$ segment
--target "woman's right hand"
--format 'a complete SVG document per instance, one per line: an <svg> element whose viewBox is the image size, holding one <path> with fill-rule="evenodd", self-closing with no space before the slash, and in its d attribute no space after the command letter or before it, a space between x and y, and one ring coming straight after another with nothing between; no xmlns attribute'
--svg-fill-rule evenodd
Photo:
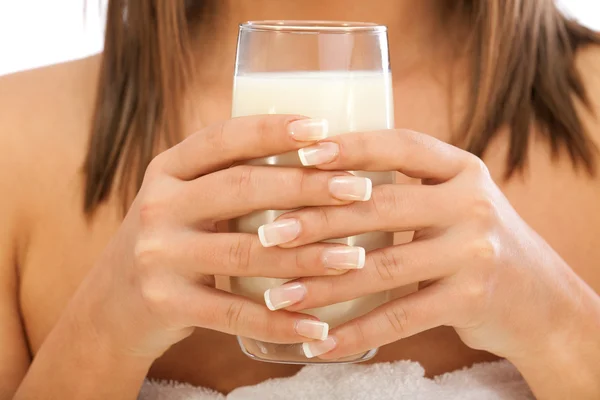
<svg viewBox="0 0 600 400"><path fill-rule="evenodd" d="M147 169L143 184L120 228L72 300L68 309L71 317L88 319L96 334L108 339L112 349L155 359L175 343L190 335L196 326L275 343L305 342L307 337L321 338L327 324L315 324L312 316L284 311L270 312L265 305L216 289L214 275L286 278L339 274L342 268L352 268L345 262L326 266L326 260L335 260L341 257L325 257L330 249L340 247L329 244L313 244L295 249L264 247L255 234L218 232L218 223L258 210L271 209L292 209L305 206L341 205L359 197L370 183L342 172L328 172L311 169L233 165L246 160L293 151L312 144L326 133L326 124L293 116L272 115L237 118L202 130L156 157ZM299 228L291 225L287 233L290 240L299 233ZM350 179L340 180L330 180L341 175Z"/></svg>

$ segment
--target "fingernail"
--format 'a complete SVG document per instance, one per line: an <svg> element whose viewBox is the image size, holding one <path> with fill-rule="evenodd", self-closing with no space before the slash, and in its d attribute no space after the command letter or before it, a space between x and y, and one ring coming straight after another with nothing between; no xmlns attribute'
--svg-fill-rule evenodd
<svg viewBox="0 0 600 400"><path fill-rule="evenodd" d="M305 355L308 359L319 356L333 350L336 346L335 340L331 337L329 337L324 340L320 341L315 341L311 342L303 343L302 348Z"/></svg>
<svg viewBox="0 0 600 400"><path fill-rule="evenodd" d="M259 240L264 247L270 247L289 242L297 238L300 232L300 222L295 219L284 219L282 220L260 226L258 232Z"/></svg>
<svg viewBox="0 0 600 400"><path fill-rule="evenodd" d="M298 334L305 337L312 339L321 340L325 340L327 337L329 329L329 325L325 322L310 320L299 320L296 324L295 329Z"/></svg>
<svg viewBox="0 0 600 400"><path fill-rule="evenodd" d="M346 270L347 269L361 269L364 267L366 258L365 249L361 247L346 246L342 247L334 247L324 250L322 257L324 265L329 268L340 269Z"/></svg>
<svg viewBox="0 0 600 400"><path fill-rule="evenodd" d="M315 141L323 139L327 137L329 129L328 121L324 119L304 119L291 122L287 128L290 135L297 141Z"/></svg>
<svg viewBox="0 0 600 400"><path fill-rule="evenodd" d="M291 305L299 302L306 296L306 288L301 283L290 283L265 291L264 296L265 303L269 309L273 311L290 306Z"/></svg>
<svg viewBox="0 0 600 400"><path fill-rule="evenodd" d="M368 178L352 176L338 176L330 179L329 184L329 192L335 197L341 200L362 201L366 201L371 198L372 190L372 181Z"/></svg>
<svg viewBox="0 0 600 400"><path fill-rule="evenodd" d="M336 143L330 142L321 142L321 143L298 150L298 154L301 162L304 166L318 165L328 163L334 160L338 156L339 152L339 147Z"/></svg>

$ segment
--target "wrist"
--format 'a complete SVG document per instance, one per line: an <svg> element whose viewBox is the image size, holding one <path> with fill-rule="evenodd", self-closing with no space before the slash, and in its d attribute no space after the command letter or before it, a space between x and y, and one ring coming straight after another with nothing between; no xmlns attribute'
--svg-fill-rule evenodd
<svg viewBox="0 0 600 400"><path fill-rule="evenodd" d="M136 332L116 316L112 316L104 310L96 310L83 304L72 304L65 310L55 330L62 332L65 337L72 338L74 343L80 343L84 353L89 350L90 345L98 353L98 357L109 363L118 362L124 362L136 368L148 369L158 356L135 352L131 338L136 337Z"/></svg>
<svg viewBox="0 0 600 400"><path fill-rule="evenodd" d="M92 341L96 342L97 346L116 359L127 359L144 364L150 365L170 346L149 345L153 330L145 312L140 312L141 305L136 303L133 288L120 287L110 275L108 268L97 268L86 279L71 300L63 316L65 323L70 329L81 332Z"/></svg>
<svg viewBox="0 0 600 400"><path fill-rule="evenodd" d="M557 343L544 353L530 354L526 356L509 359L518 370L530 387L536 398L541 399L564 399L568 398L587 399L595 399L600 398L600 382L598 378L600 374L598 363L600 352L596 349L590 352L590 347L576 343Z"/></svg>
<svg viewBox="0 0 600 400"><path fill-rule="evenodd" d="M153 361L152 359L128 354L115 347L112 338L99 332L77 313L67 309L52 330L35 356L32 364L14 399L48 398L123 399L136 399L141 386Z"/></svg>
<svg viewBox="0 0 600 400"><path fill-rule="evenodd" d="M554 318L537 341L519 354L507 357L521 373L530 386L537 398L546 399L578 398L583 399L600 398L600 340L600 297L584 282L576 276L561 304L559 314L561 318Z"/></svg>

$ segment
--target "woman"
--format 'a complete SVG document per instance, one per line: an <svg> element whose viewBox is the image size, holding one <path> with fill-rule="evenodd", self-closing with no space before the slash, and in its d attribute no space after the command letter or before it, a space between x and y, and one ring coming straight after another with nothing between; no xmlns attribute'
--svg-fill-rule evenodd
<svg viewBox="0 0 600 400"><path fill-rule="evenodd" d="M551 0L413 1L306 0L146 1L110 0L104 55L0 79L1 162L0 311L0 398L135 398L145 377L177 380L226 392L273 377L291 376L297 366L256 363L242 355L232 335L236 334L273 342L307 344L312 354L328 360L386 344L375 361L418 360L431 376L502 356L513 362L538 398L599 398L600 302L599 188L596 170L600 128L594 114L600 110L600 36L566 19ZM396 106L396 126L404 129L381 133L353 133L320 142L308 140L302 116L260 116L228 120L237 22L260 19L370 20L389 25ZM420 281L422 289L330 332L326 341L313 341L317 334L299 328L307 317L297 311ZM364 269L332 275L319 260L325 248L319 240L382 229L415 233L413 241L369 253ZM215 275L299 277L304 289L295 304L279 311L215 289ZM286 209L313 206L284 216L302 227L291 233L269 225L275 247L263 248L255 235L225 233L221 222L256 209ZM359 188L330 193L327 183L339 170L396 170L425 184L409 182L374 189L370 201L345 203ZM307 148L314 150L317 171L227 167L238 161ZM264 259L277 260L278 271L263 269Z"/></svg>

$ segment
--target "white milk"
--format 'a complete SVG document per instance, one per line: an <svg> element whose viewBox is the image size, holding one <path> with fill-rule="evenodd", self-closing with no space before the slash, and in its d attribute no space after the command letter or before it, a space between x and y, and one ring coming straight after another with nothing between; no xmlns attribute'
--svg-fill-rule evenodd
<svg viewBox="0 0 600 400"><path fill-rule="evenodd" d="M325 118L329 121L330 133L334 135L347 132L393 128L393 107L391 73L384 72L298 72L296 73L272 73L243 75L235 77L232 116L235 117L262 114L298 114L316 118Z"/></svg>
<svg viewBox="0 0 600 400"><path fill-rule="evenodd" d="M297 72L289 73L250 74L235 77L232 117L262 114L298 114L314 118L328 119L330 135L335 135L355 131L369 131L393 128L393 107L391 74L372 72ZM353 318L367 313L388 299L388 293L379 293L333 305L305 311L329 323L332 328ZM257 342L240 337L243 350L262 359L303 362L307 361L298 348ZM232 292L249 297L263 303L263 293L268 289L283 284L285 280L269 278L234 278L230 280ZM367 251L393 245L393 234L378 232L333 240L333 242L364 247ZM269 210L254 213L233 221L233 227L237 232L255 233L262 224L271 222L285 211ZM301 167L296 151L288 154L255 160L249 163L257 165L281 165ZM394 174L385 172L375 173L355 172L356 175L369 177L375 185L394 182ZM349 362L359 358L348 358Z"/></svg>

